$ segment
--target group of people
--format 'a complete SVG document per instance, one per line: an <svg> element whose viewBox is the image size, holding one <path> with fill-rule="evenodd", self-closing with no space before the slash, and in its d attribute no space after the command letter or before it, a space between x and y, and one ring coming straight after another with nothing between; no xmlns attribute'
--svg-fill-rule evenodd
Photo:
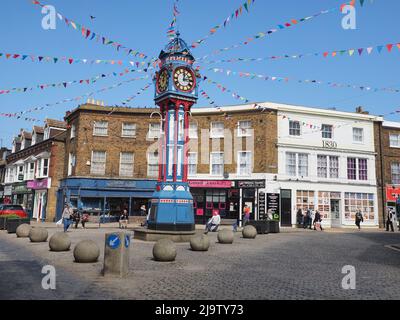
<svg viewBox="0 0 400 320"><path fill-rule="evenodd" d="M80 221L82 225L82 226L85 230L86 224L89 220L89 215L85 213L86 214L81 214L79 210L75 211L73 209L71 205L70 204L66 204L63 211L62 216L62 223L64 227L64 232L67 232L70 226L74 224L75 224L75 229L77 229L79 224Z"/></svg>
<svg viewBox="0 0 400 320"><path fill-rule="evenodd" d="M304 211L300 208L297 212L297 221L299 225L300 225L305 229L309 228L310 229L319 230L323 231L322 224L322 217L318 210L315 212L311 209L306 209L308 210Z"/></svg>

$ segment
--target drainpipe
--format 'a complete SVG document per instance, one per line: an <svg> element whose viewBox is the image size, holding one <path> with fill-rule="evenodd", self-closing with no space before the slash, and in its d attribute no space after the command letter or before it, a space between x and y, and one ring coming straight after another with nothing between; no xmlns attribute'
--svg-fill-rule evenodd
<svg viewBox="0 0 400 320"><path fill-rule="evenodd" d="M385 199L385 195L384 188L386 187L383 182L384 182L384 158L382 144L383 144L382 135L382 130L383 122L380 122L379 129L379 141L380 149L381 175L381 186L382 206L382 211L383 209L382 215L383 219L382 221L384 226L385 220L385 203L386 203Z"/></svg>

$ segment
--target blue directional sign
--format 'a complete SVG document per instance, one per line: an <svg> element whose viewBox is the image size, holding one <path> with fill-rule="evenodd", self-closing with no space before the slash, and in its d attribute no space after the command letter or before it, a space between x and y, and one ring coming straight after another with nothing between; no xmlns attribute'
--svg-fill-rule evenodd
<svg viewBox="0 0 400 320"><path fill-rule="evenodd" d="M107 240L107 245L112 249L116 249L120 246L121 242L118 235L117 234L113 234L109 236Z"/></svg>
<svg viewBox="0 0 400 320"><path fill-rule="evenodd" d="M129 248L130 242L130 236L129 235L125 235L125 247L128 248Z"/></svg>

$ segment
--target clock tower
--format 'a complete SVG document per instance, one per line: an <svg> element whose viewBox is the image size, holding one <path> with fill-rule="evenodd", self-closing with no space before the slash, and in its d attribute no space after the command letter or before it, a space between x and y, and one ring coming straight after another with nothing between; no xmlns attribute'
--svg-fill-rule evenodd
<svg viewBox="0 0 400 320"><path fill-rule="evenodd" d="M162 133L159 143L159 174L157 186L152 198L148 229L163 231L194 231L194 223L193 198L190 192L187 178L188 174L188 139L189 117L191 108L198 100L198 84L201 76L193 67L195 60L186 44L177 33L176 37L162 50L159 56L159 70L154 77L155 87L155 103L159 106L162 119Z"/></svg>

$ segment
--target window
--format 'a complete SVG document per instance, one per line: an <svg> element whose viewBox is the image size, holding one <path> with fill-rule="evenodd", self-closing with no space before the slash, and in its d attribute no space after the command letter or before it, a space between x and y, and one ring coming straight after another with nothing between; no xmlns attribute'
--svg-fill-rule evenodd
<svg viewBox="0 0 400 320"><path fill-rule="evenodd" d="M130 123L123 123L122 126L122 137L127 137L129 138L136 137L136 124Z"/></svg>
<svg viewBox="0 0 400 320"><path fill-rule="evenodd" d="M70 138L72 139L76 137L76 128L75 124L72 124L71 129L71 133Z"/></svg>
<svg viewBox="0 0 400 320"><path fill-rule="evenodd" d="M367 159L358 159L358 166L359 176L359 180L368 180L368 174Z"/></svg>
<svg viewBox="0 0 400 320"><path fill-rule="evenodd" d="M353 142L355 142L362 143L364 139L364 130L361 128L353 128Z"/></svg>
<svg viewBox="0 0 400 320"><path fill-rule="evenodd" d="M224 136L224 123L222 122L212 122L211 125L211 130L210 137L213 138L223 138Z"/></svg>
<svg viewBox="0 0 400 320"><path fill-rule="evenodd" d="M306 191L298 190L296 193L297 210L302 209L303 213L308 210L314 210L315 208L315 192L313 191Z"/></svg>
<svg viewBox="0 0 400 320"><path fill-rule="evenodd" d="M251 129L252 125L251 121L239 121L238 126L238 137L246 137L251 136Z"/></svg>
<svg viewBox="0 0 400 320"><path fill-rule="evenodd" d="M252 172L252 153L249 151L240 151L238 154L238 175L243 176L250 175Z"/></svg>
<svg viewBox="0 0 400 320"><path fill-rule="evenodd" d="M198 137L198 128L197 123L190 123L189 126L189 138L193 139L197 139Z"/></svg>
<svg viewBox="0 0 400 320"><path fill-rule="evenodd" d="M323 124L321 129L322 133L322 138L327 139L332 139L333 137L333 127L334 126L330 125Z"/></svg>
<svg viewBox="0 0 400 320"><path fill-rule="evenodd" d="M335 156L330 156L329 159L329 170L330 178L334 179L338 179L339 177L339 157Z"/></svg>
<svg viewBox="0 0 400 320"><path fill-rule="evenodd" d="M224 172L224 153L218 152L214 152L216 153L211 153L210 158L211 158L210 162L211 166L211 175L215 175L222 176Z"/></svg>
<svg viewBox="0 0 400 320"><path fill-rule="evenodd" d="M320 178L327 178L328 176L328 157L323 155L318 155L317 158L317 176Z"/></svg>
<svg viewBox="0 0 400 320"><path fill-rule="evenodd" d="M188 174L189 176L193 176L197 175L197 163L198 165L197 153L195 152L189 152L188 155Z"/></svg>
<svg viewBox="0 0 400 320"><path fill-rule="evenodd" d="M107 136L108 134L108 122L106 121L96 121L94 124L94 130L93 135L98 136Z"/></svg>
<svg viewBox="0 0 400 320"><path fill-rule="evenodd" d="M374 220L375 216L374 198L374 194L356 193L345 193L345 219L354 221L357 210L361 210L362 213L365 220Z"/></svg>
<svg viewBox="0 0 400 320"><path fill-rule="evenodd" d="M308 176L308 155L306 154L298 154L298 172L299 176L306 177Z"/></svg>
<svg viewBox="0 0 400 320"><path fill-rule="evenodd" d="M133 177L134 173L134 153L133 153L124 152L120 153L120 170L119 175L123 177Z"/></svg>
<svg viewBox="0 0 400 320"><path fill-rule="evenodd" d="M26 164L26 170L27 168L26 176L26 180L30 181L35 179L35 164L34 162L30 162Z"/></svg>
<svg viewBox="0 0 400 320"><path fill-rule="evenodd" d="M148 177L158 177L159 171L159 167L158 163L159 161L158 156L158 152L153 152L155 153L150 152L152 153L148 153L148 166L147 173Z"/></svg>
<svg viewBox="0 0 400 320"><path fill-rule="evenodd" d="M301 134L300 122L298 121L294 121L290 120L289 123L289 135L292 136L300 136Z"/></svg>
<svg viewBox="0 0 400 320"><path fill-rule="evenodd" d="M286 171L287 175L292 176L296 176L296 153L287 153L286 156Z"/></svg>
<svg viewBox="0 0 400 320"><path fill-rule="evenodd" d="M37 136L37 135L35 132L32 136L31 146L32 144L32 146L36 144Z"/></svg>
<svg viewBox="0 0 400 320"><path fill-rule="evenodd" d="M400 148L400 134L390 134L390 147Z"/></svg>
<svg viewBox="0 0 400 320"><path fill-rule="evenodd" d="M149 126L148 138L152 139L159 138L161 135L161 130L160 123L150 123Z"/></svg>
<svg viewBox="0 0 400 320"><path fill-rule="evenodd" d="M44 131L44 135L43 139L46 140L50 138L50 129L49 127L45 127Z"/></svg>
<svg viewBox="0 0 400 320"><path fill-rule="evenodd" d="M74 157L76 156L72 153L69 154L68 171L68 176L71 176L72 174L73 167L75 166L76 157Z"/></svg>
<svg viewBox="0 0 400 320"><path fill-rule="evenodd" d="M349 158L347 159L347 163L348 179L351 180L355 180L357 179L357 175L356 160L355 158Z"/></svg>
<svg viewBox="0 0 400 320"><path fill-rule="evenodd" d="M392 184L396 185L400 185L400 163L392 163L391 166L391 170Z"/></svg>
<svg viewBox="0 0 400 320"><path fill-rule="evenodd" d="M91 170L91 174L96 175L105 175L106 167L106 152L102 151L93 151L92 153Z"/></svg>
<svg viewBox="0 0 400 320"><path fill-rule="evenodd" d="M42 172L41 176L44 177L48 177L49 163L49 159L42 159L43 163L42 170Z"/></svg>

